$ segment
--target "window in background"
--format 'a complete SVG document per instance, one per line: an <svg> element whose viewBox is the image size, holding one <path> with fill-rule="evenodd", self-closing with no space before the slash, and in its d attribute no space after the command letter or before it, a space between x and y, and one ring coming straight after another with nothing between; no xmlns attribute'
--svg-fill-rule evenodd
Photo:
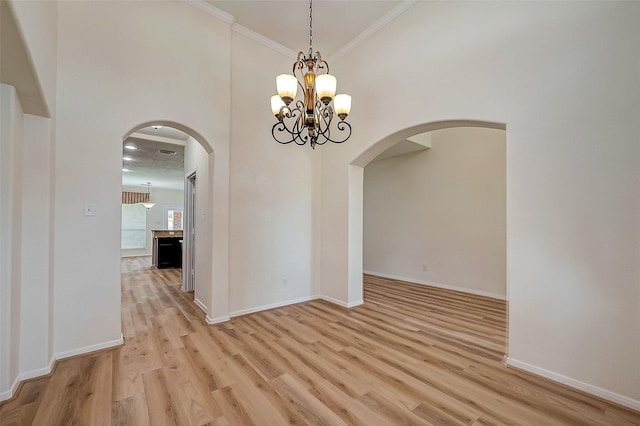
<svg viewBox="0 0 640 426"><path fill-rule="evenodd" d="M167 230L183 230L183 209L184 209L182 205L164 205L164 222Z"/></svg>
<svg viewBox="0 0 640 426"><path fill-rule="evenodd" d="M122 204L122 228L121 249L146 249L146 220L147 212L145 207L141 203L135 204Z"/></svg>

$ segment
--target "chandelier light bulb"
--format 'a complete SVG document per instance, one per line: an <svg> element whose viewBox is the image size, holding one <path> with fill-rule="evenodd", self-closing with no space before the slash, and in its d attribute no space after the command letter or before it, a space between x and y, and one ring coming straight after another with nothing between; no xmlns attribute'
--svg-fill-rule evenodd
<svg viewBox="0 0 640 426"><path fill-rule="evenodd" d="M326 105L334 98L336 90L337 83L337 79L333 75L327 74L321 74L316 77L316 90L318 98Z"/></svg>
<svg viewBox="0 0 640 426"><path fill-rule="evenodd" d="M271 98L271 106L273 114L280 119L281 119L280 114L281 116L281 108L285 106L286 106L279 95L273 95Z"/></svg>
<svg viewBox="0 0 640 426"><path fill-rule="evenodd" d="M351 96L346 94L340 94L334 97L334 108L336 113L343 121L350 112L351 106Z"/></svg>
<svg viewBox="0 0 640 426"><path fill-rule="evenodd" d="M295 97L297 93L298 82L295 76L288 74L282 74L276 77L276 81L278 94L282 100L286 105L289 105Z"/></svg>

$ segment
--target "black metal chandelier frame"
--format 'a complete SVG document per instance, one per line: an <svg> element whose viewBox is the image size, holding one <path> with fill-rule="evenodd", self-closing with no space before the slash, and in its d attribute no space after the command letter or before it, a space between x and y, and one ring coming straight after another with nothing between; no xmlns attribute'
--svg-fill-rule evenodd
<svg viewBox="0 0 640 426"><path fill-rule="evenodd" d="M309 142L312 149L317 145L323 145L328 142L337 143L344 143L351 135L351 125L345 121L348 112L335 113L330 97L319 97L315 87L316 77L321 74L329 74L329 65L321 56L320 51L313 54L312 5L312 0L310 0L309 17L309 51L307 55L300 51L292 68L292 74L296 78L298 87L302 90L303 96L302 100L286 96L281 97L283 103L278 112L273 112L278 121L272 126L272 136L278 143L285 144L294 143L301 146ZM341 119L333 127L332 124L335 114ZM337 133L339 137L333 137L332 130Z"/></svg>

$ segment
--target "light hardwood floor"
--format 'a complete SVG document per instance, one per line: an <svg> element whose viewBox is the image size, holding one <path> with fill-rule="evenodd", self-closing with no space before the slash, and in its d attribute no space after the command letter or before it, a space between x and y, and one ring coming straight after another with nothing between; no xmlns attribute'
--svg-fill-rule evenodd
<svg viewBox="0 0 640 426"><path fill-rule="evenodd" d="M149 270L149 258L123 259L122 300L122 321L125 344L120 348L60 361L51 376L24 383L16 398L0 406L1 425L170 425L282 425L287 424L362 425L428 424L441 425L557 425L640 425L640 414L502 365L505 343L505 303L490 299L373 277L365 276L365 305L348 310L323 301L313 301L234 318L226 323L207 327L203 313L192 303L192 295L181 293L179 270Z"/></svg>

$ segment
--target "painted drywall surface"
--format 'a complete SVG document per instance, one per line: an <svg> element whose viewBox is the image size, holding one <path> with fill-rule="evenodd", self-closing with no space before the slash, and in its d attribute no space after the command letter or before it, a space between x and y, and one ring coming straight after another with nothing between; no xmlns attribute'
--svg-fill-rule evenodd
<svg viewBox="0 0 640 426"><path fill-rule="evenodd" d="M51 116L55 115L55 108L57 57L57 2L51 1L22 1L9 0L9 4L12 8L17 20L20 24L20 29L25 41L45 98Z"/></svg>
<svg viewBox="0 0 640 426"><path fill-rule="evenodd" d="M0 146L0 273L0 394L3 400L11 396L11 388L19 375L20 342L21 274L21 225L22 201L21 196L22 172L23 112L14 87L0 83L0 135L2 142Z"/></svg>
<svg viewBox="0 0 640 426"><path fill-rule="evenodd" d="M14 321L12 325L13 337L9 345L1 344L13 354L20 354L12 360L15 365L19 364L19 378L23 379L48 372L52 353L51 264L51 192L53 187L52 166L52 144L55 127L51 119L25 115L20 118L21 124L16 124L24 134L17 147L12 148L22 150L22 159L2 169L11 174L13 190L20 194L20 199L14 200L13 211L15 215L19 210L20 223L16 223L12 234L12 260L20 263L20 267L15 267L11 272L19 275L14 278L15 289L12 300ZM51 117L55 116L55 108L57 53L57 2L14 2L8 3L12 9L41 86ZM4 397L7 390L3 381L0 391ZM7 247L3 236L2 246ZM2 109L3 116L9 110Z"/></svg>
<svg viewBox="0 0 640 426"><path fill-rule="evenodd" d="M131 249L121 250L121 256L150 256L152 253L152 235L151 230L163 229L167 229L167 225L164 222L164 206L173 206L177 205L182 206L184 203L184 191L156 188L151 187L151 199L156 205L147 211L147 218L146 249ZM123 187L122 191L141 192L146 192L146 187Z"/></svg>
<svg viewBox="0 0 640 426"><path fill-rule="evenodd" d="M216 153L216 162L214 195L222 193L218 207L224 211L226 204L228 162L229 48L230 28L226 25L183 2L60 2L59 7L58 69L55 212L55 351L64 355L119 341L120 335L120 226L122 137L141 124L161 120L179 123L199 133ZM96 216L83 216L82 206L86 201L94 204ZM204 256L207 264L216 263L209 253ZM226 227L224 220L217 226Z"/></svg>
<svg viewBox="0 0 640 426"><path fill-rule="evenodd" d="M432 132L432 149L374 162L364 168L364 271L406 278L415 282L429 282L505 298L506 292L506 169L505 132L501 130L476 128L454 128Z"/></svg>
<svg viewBox="0 0 640 426"><path fill-rule="evenodd" d="M268 101L275 92L275 75L289 71L295 58L278 54L238 33L233 32L232 96L231 193L230 215L231 219L230 270L231 277L230 298L231 313L307 298L311 296L311 280L313 161L320 153L312 150L310 146L282 145L273 140L270 130L276 121L268 107ZM255 63L260 63L260 72L256 72ZM252 61L240 60L243 54Z"/></svg>
<svg viewBox="0 0 640 426"><path fill-rule="evenodd" d="M639 54L634 41L640 39L639 3L451 3L419 2L357 49L333 64L331 69L341 80L341 87L353 95L353 110L350 119L355 132L348 144L323 148L323 292L344 297L347 286L348 164L372 144L400 130L427 122L466 118L507 123L507 270L509 309L509 357L632 399L640 401L640 313L638 217L639 213L639 148L635 124L640 113ZM379 91L371 87L389 87Z"/></svg>
<svg viewBox="0 0 640 426"><path fill-rule="evenodd" d="M50 177L52 169L51 164L52 144L51 146L52 119L25 114L24 119L24 127L22 181L22 252L20 354L20 374L24 377L31 377L48 373L51 357L51 337L49 333L51 311L50 306L50 255L51 209Z"/></svg>
<svg viewBox="0 0 640 426"><path fill-rule="evenodd" d="M210 314L212 292L211 288L212 276L211 264L207 260L207 253L211 253L211 239L207 237L211 235L211 225L207 218L211 216L211 211L209 207L209 197L211 190L209 163L209 156L200 143L191 137L190 136L185 147L185 174L196 172L196 180L195 221L194 225L195 231L195 297L207 310L207 314Z"/></svg>

